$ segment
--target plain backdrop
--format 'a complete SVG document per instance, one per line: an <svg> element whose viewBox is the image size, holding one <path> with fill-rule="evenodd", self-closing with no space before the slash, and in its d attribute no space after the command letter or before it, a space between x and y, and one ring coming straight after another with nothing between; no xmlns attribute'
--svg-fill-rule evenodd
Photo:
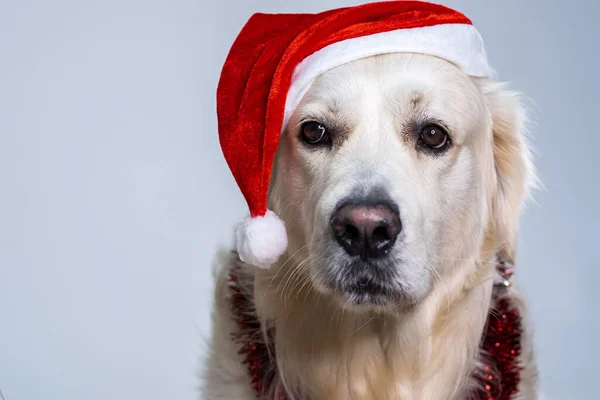
<svg viewBox="0 0 600 400"><path fill-rule="evenodd" d="M206 351L212 291L211 264L217 247L231 245L233 225L246 214L246 206L223 160L216 133L215 88L226 53L243 24L253 12L311 12L359 3L347 0L101 0L1 0L0 5L0 387L6 400L199 400L201 360ZM536 193L536 201L523 216L518 259L518 278L529 296L544 390L549 399L598 400L600 268L597 231L600 214L598 151L600 146L600 82L598 49L600 6L597 0L501 0L449 0L445 3L468 14L481 32L499 77L527 95L538 168L545 189Z"/></svg>

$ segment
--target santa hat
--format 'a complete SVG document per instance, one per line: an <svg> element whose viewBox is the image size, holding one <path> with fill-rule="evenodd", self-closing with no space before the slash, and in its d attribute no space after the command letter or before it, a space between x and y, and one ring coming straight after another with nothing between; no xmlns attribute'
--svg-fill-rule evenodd
<svg viewBox="0 0 600 400"><path fill-rule="evenodd" d="M287 248L287 237L284 223L266 207L273 160L282 133L291 115L314 80L321 74L337 66L359 59L386 53L419 53L435 56L453 63L465 73L475 77L490 77L493 73L489 66L481 37L468 18L460 13L440 5L417 1L387 1L331 10L316 14L255 14L248 21L233 44L223 67L217 91L218 130L223 153L237 183L249 207L250 217L238 227L236 235L238 253L241 260L256 266L267 267L277 261Z"/></svg>

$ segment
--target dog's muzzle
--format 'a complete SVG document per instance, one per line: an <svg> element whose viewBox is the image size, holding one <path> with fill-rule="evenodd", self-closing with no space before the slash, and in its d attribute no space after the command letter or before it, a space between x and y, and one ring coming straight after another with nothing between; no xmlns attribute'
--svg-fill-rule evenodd
<svg viewBox="0 0 600 400"><path fill-rule="evenodd" d="M337 267L331 285L339 292L351 296L355 303L384 303L387 298L394 297L399 288L392 284L396 262L393 251L403 228L398 206L385 193L377 195L372 194L364 197L354 197L341 201L332 214L330 221L330 230L333 238L331 246L338 246L335 258Z"/></svg>

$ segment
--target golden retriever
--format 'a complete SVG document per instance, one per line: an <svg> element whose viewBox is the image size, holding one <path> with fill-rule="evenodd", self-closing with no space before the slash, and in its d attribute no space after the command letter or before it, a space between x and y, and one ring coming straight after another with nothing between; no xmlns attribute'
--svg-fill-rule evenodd
<svg viewBox="0 0 600 400"><path fill-rule="evenodd" d="M204 399L256 399L256 389L251 382L244 345L249 342L240 341L240 317L232 307L232 287L248 301L243 317L254 319L258 327L251 339L268 350L258 362L267 362L271 379L260 383L265 398L312 399L469 400L481 384L472 373L484 362L481 345L495 284L505 282L507 295L522 317L519 357L520 381L514 399L537 399L537 373L523 299L514 281L503 281L497 263L514 264L518 217L535 178L524 131L524 114L517 95L491 79L469 77L447 61L432 56L415 54L385 54L351 62L324 73L314 82L287 124L276 155L268 205L285 221L289 239L288 251L271 269L260 269L241 263L234 252L226 254L218 261L212 342L206 369Z"/></svg>

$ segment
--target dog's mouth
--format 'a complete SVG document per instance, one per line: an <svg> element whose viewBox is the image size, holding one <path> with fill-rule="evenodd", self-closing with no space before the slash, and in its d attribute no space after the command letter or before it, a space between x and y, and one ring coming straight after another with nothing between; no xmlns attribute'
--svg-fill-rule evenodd
<svg viewBox="0 0 600 400"><path fill-rule="evenodd" d="M366 294L369 295L385 295L388 290L385 286L368 278L361 278L349 286L349 292L360 295Z"/></svg>
<svg viewBox="0 0 600 400"><path fill-rule="evenodd" d="M341 260L337 263L332 263L324 270L320 272L316 281L318 287L325 292L333 295L344 307L353 308L366 308L384 311L393 309L413 307L427 294L414 291L408 280L402 276L402 270L407 268L399 259L387 258L382 260L370 260L365 262L358 259L346 260Z"/></svg>
<svg viewBox="0 0 600 400"><path fill-rule="evenodd" d="M336 281L330 281L328 285L329 290L337 294L345 306L373 306L386 308L392 306L405 302L403 293L401 288L384 279L374 274L362 273L356 275L352 274Z"/></svg>
<svg viewBox="0 0 600 400"><path fill-rule="evenodd" d="M341 289L341 293L346 301L350 305L367 305L386 306L390 305L393 299L397 297L394 290L387 286L370 278L364 277L358 279L355 281L346 285Z"/></svg>

